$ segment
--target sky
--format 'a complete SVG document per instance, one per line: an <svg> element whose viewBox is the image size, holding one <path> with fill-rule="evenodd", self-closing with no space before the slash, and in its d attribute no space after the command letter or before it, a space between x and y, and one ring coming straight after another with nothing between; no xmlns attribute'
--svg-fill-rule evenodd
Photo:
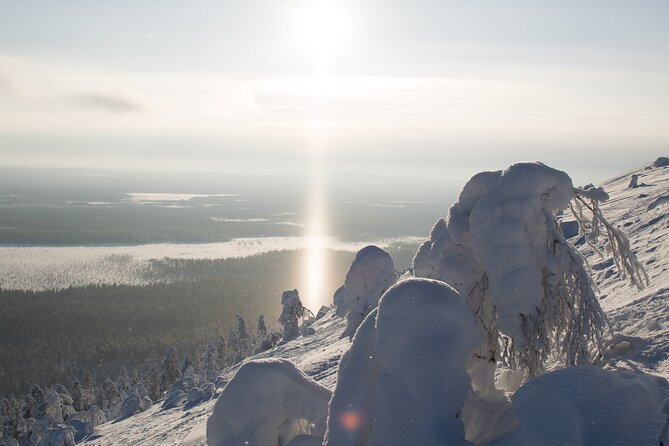
<svg viewBox="0 0 669 446"><path fill-rule="evenodd" d="M669 153L669 1L552 1L244 0L236 1L116 0L0 1L0 165L22 167L62 167L239 172L299 172L318 162L318 171L352 171L394 176L466 179L478 170L502 168L515 161L540 160L574 174L575 179L599 181Z"/></svg>

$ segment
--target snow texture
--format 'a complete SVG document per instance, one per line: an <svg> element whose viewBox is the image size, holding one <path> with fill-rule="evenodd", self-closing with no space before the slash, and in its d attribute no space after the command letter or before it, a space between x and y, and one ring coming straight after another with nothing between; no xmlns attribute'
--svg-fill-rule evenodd
<svg viewBox="0 0 669 446"><path fill-rule="evenodd" d="M278 446L284 445L299 435L308 435L322 438L326 428L327 407L331 392L308 377L291 362L283 359L268 359L247 362L240 368L221 394L207 423L207 445L212 446L234 446L247 444L251 445Z"/></svg>
<svg viewBox="0 0 669 446"><path fill-rule="evenodd" d="M355 334L351 348L342 359L339 372L339 380L329 407L328 430L324 445L333 446L346 444L367 445L410 445L464 444L465 435L460 415L469 387L469 377L465 369L466 361L480 342L480 336L471 313L457 291L442 282L424 279L409 279L397 283L384 294L376 312L370 313Z"/></svg>
<svg viewBox="0 0 669 446"><path fill-rule="evenodd" d="M395 271L393 259L388 252L374 245L369 245L360 250L356 255L346 276L344 285L335 292L333 299L337 314L347 318L347 328L341 337L352 337L356 330L363 320L378 304L379 299L384 292L397 281L398 276Z"/></svg>
<svg viewBox="0 0 669 446"><path fill-rule="evenodd" d="M667 413L662 412L668 384L666 380L630 371L607 371L594 366L585 365L572 367L545 374L528 382L515 393L512 399L515 412L521 424L521 428L493 445L498 446L561 446L565 445L576 446L604 445L611 446L654 446L667 443L663 430L667 421Z"/></svg>

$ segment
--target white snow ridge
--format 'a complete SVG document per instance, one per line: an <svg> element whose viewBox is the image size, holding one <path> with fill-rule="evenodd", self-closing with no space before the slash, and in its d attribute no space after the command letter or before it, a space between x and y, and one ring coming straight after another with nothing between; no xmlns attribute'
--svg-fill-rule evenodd
<svg viewBox="0 0 669 446"><path fill-rule="evenodd" d="M399 279L390 254L374 246L359 251L329 310L312 323L309 337L295 332L295 338L223 371L215 397L196 404L162 409L160 400L140 414L98 426L86 444L260 446L424 446L448 445L505 446L668 446L669 412L669 268L669 167L662 159L595 187L576 188L567 174L539 163L519 163L502 171L477 173L464 187L456 203L435 226L414 257L413 276Z"/></svg>

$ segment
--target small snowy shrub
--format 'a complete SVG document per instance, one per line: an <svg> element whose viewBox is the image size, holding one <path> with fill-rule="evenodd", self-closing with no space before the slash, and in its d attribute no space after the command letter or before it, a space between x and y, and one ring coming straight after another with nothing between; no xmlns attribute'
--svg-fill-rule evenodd
<svg viewBox="0 0 669 446"><path fill-rule="evenodd" d="M352 337L358 327L364 319L377 305L382 294L396 282L398 277L395 271L393 259L388 252L376 246L371 245L361 249L356 255L346 276L344 285L335 292L333 299L337 315L347 318L347 327L342 337Z"/></svg>
<svg viewBox="0 0 669 446"><path fill-rule="evenodd" d="M250 361L242 365L217 400L212 413L207 422L207 445L212 446L227 446L250 445L279 446L288 444L293 438L302 435L314 436L322 439L326 427L327 407L331 392L308 377L291 362L283 359L267 359Z"/></svg>
<svg viewBox="0 0 669 446"><path fill-rule="evenodd" d="M357 331L350 349L341 359L336 389L330 403L327 434L324 445L335 446L346 444L383 446L391 444L410 445L465 444L461 413L469 388L469 377L466 370L466 362L480 342L480 336L472 315L457 291L440 281L421 279L409 279L397 283L384 294L377 309L369 314Z"/></svg>
<svg viewBox="0 0 669 446"><path fill-rule="evenodd" d="M556 211L571 208L585 237L594 244L604 227L610 249L623 274L627 275L639 286L643 286L644 271L630 248L627 238L603 218L598 203L609 198L601 188L574 189L568 174L539 163L518 163L502 171L478 173L465 185L457 201L450 209L446 219L440 219L414 257L413 266L415 275L444 281L455 287L466 300L484 336L482 345L470 367L477 370L475 387L483 392L491 385L496 361L502 361L512 368L524 370L530 378L541 373L547 360L552 356L566 365L589 363L601 354L603 339L608 323L596 297L596 287L592 281L584 258L565 238L556 219ZM479 372L487 367L488 373Z"/></svg>

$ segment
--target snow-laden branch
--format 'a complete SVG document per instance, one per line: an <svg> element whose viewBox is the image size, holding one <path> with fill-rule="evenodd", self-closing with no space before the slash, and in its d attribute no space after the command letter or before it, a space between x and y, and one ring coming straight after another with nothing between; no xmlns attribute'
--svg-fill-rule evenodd
<svg viewBox="0 0 669 446"><path fill-rule="evenodd" d="M570 208L577 221L586 241L598 255L603 256L596 244L602 234L601 227L606 230L606 252L611 254L622 277L627 278L640 290L644 289L649 283L649 277L643 266L638 260L630 245L628 237L619 229L610 224L601 211L599 203L608 200L608 195L599 188L582 189L574 188L574 200L570 203ZM584 207L590 211L591 216L584 215ZM598 191L598 193L591 192Z"/></svg>

